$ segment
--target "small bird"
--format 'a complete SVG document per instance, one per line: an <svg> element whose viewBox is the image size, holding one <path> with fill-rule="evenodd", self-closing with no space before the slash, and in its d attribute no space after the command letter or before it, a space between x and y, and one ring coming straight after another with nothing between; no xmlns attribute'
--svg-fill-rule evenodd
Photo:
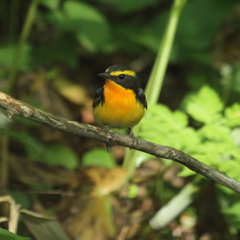
<svg viewBox="0 0 240 240"><path fill-rule="evenodd" d="M94 108L94 117L96 121L99 125L104 127L105 135L108 143L109 134L109 128L125 129L125 128L129 129L129 135L134 138L134 143L136 139L132 131L133 127L138 124L144 115L147 104L146 98L143 90L140 85L139 81L134 71L121 65L114 65L106 69L105 73L101 73L97 76L99 76L106 79L104 87L99 88L95 94L93 103L92 107ZM111 147L107 143L106 145L108 152L111 152Z"/></svg>

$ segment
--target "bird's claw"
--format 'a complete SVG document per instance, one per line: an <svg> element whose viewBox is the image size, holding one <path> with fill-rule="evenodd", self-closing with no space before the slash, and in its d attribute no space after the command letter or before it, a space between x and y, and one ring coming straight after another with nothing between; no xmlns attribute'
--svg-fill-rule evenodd
<svg viewBox="0 0 240 240"><path fill-rule="evenodd" d="M138 143L138 139L134 134L130 128L129 136L132 138L133 142L132 140L132 147L135 147ZM132 149L131 147L130 149Z"/></svg>
<svg viewBox="0 0 240 240"><path fill-rule="evenodd" d="M104 129L105 135L106 145L105 143L107 151L110 153L111 153L112 149L112 145L110 144L110 140L109 140L111 137L111 133L110 135L109 129L107 125L104 125Z"/></svg>

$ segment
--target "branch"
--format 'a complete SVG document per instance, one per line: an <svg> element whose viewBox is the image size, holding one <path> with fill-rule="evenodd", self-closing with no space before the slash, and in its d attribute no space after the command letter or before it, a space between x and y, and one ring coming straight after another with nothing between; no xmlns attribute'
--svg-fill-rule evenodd
<svg viewBox="0 0 240 240"><path fill-rule="evenodd" d="M20 215L20 208L21 206L15 202L15 201L11 196L7 195L5 196L1 196L0 198L0 202L8 202L9 206L9 217L7 218L8 222L8 230L11 232L15 233L17 232L17 228Z"/></svg>
<svg viewBox="0 0 240 240"><path fill-rule="evenodd" d="M161 158L170 159L181 164L198 173L222 185L235 191L240 193L240 182L239 182L212 168L208 166L188 155L180 151L170 147L160 145L153 143L140 139L138 139L138 144L132 147L132 139L130 136L113 132L112 130L110 136L110 140L111 145L120 145L141 151L155 156ZM6 109L7 115L10 119L15 115L16 115L64 132L80 136L94 139L105 143L105 134L103 130L97 127L91 125L78 123L79 122L69 121L63 118L45 112L30 105L15 99L1 92L0 93L0 106Z"/></svg>

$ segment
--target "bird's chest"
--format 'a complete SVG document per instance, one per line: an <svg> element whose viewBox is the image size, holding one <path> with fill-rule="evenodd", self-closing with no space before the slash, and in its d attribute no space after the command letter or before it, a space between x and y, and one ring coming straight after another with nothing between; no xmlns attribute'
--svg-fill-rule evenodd
<svg viewBox="0 0 240 240"><path fill-rule="evenodd" d="M111 81L110 81L105 84L104 89L104 101L106 108L107 108L111 111L119 111L125 113L126 113L135 109L138 104L135 93L132 90L123 88L123 87Z"/></svg>
<svg viewBox="0 0 240 240"><path fill-rule="evenodd" d="M136 98L136 94L132 90L123 88L123 87L111 81L107 81L104 87L104 103L97 109L98 113L94 115L100 124L106 124L114 128L126 128L131 127L135 125L140 121L144 114L144 109L143 107Z"/></svg>

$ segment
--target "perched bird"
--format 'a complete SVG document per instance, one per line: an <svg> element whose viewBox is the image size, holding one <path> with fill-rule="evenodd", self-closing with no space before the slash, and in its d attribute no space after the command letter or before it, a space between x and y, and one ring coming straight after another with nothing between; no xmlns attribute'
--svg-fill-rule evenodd
<svg viewBox="0 0 240 240"><path fill-rule="evenodd" d="M143 90L140 85L139 81L134 71L121 65L114 65L110 67L104 72L97 75L107 80L106 81L104 86L98 89L95 95L92 107L94 108L94 117L96 121L99 125L104 127L105 134L107 141L109 136L109 128L107 127L120 129L129 128L129 135L134 138L134 142L136 139L132 131L133 127L138 124L144 115L145 109L147 109L147 103L145 95ZM109 144L106 144L108 152L112 151L110 146L109 148Z"/></svg>

